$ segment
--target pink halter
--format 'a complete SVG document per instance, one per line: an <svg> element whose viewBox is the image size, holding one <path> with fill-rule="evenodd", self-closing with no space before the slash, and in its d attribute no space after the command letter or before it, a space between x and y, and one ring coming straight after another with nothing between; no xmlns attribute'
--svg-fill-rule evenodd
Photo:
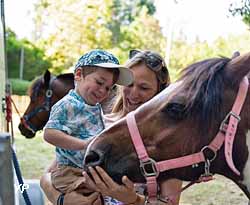
<svg viewBox="0 0 250 205"><path fill-rule="evenodd" d="M216 136L209 145L203 147L200 152L177 158L158 162L148 156L147 152L144 145L136 123L135 116L135 112L130 112L126 117L126 119L129 131L140 162L140 166L142 173L146 179L147 183L148 199L156 199L158 193L157 178L160 172L164 172L164 171L177 168L184 167L197 164L201 162L205 162L205 176L211 175L210 170L209 172L210 163L216 158L217 152L221 147L224 142L225 146L225 154L226 160L228 165L235 174L240 175L240 173L235 167L232 157L232 152L234 139L237 128L238 123L240 120L240 116L239 116L247 94L249 82L247 77L244 77L240 84L240 85L236 99L231 111L227 115L221 124L220 129ZM214 157L211 159L207 159L204 154L204 149L211 149L214 153ZM146 167L150 166L152 172L147 172ZM229 120L229 124L226 124L228 121Z"/></svg>

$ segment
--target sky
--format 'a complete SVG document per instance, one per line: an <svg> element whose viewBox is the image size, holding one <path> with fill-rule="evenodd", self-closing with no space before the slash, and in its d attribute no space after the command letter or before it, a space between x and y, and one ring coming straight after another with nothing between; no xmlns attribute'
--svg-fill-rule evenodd
<svg viewBox="0 0 250 205"><path fill-rule="evenodd" d="M202 40L212 41L220 36L225 36L230 33L237 34L245 32L249 29L241 20L239 17L232 17L228 11L229 6L231 1L241 1L239 0L175 0L179 3L174 3L174 0L155 0L157 11L155 16L159 19L164 35L169 37L171 35L172 39L181 30L187 37L191 41L197 37ZM33 3L37 0L5 0L5 13L6 25L16 32L19 38L26 37L31 38L33 10Z"/></svg>
<svg viewBox="0 0 250 205"><path fill-rule="evenodd" d="M174 0L156 0L157 10L156 17L160 20L160 24L163 28L164 35L170 35L172 32L174 36L180 29L187 36L189 40L194 40L198 36L202 40L212 41L220 36L224 36L230 34L240 34L247 31L249 29L242 21L240 17L233 17L229 11L230 3L241 0L175 0L178 2L174 4Z"/></svg>

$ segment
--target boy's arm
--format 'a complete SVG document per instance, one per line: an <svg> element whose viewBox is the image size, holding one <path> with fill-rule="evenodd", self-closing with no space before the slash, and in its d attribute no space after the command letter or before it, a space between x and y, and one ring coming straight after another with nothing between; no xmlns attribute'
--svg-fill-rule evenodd
<svg viewBox="0 0 250 205"><path fill-rule="evenodd" d="M44 140L51 144L56 146L62 148L70 150L81 150L85 148L89 141L90 140L84 140L74 137L71 136L61 131L55 129L47 128L46 128L44 132Z"/></svg>

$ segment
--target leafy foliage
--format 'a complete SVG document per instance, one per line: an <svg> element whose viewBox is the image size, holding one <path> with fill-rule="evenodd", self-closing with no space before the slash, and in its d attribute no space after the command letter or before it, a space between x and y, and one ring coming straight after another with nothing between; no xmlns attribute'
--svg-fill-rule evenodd
<svg viewBox="0 0 250 205"><path fill-rule="evenodd" d="M147 13L150 17L151 16L155 13L156 9L154 5L152 0L138 0L128 1L114 0L113 2L112 11L113 9L111 21L107 23L107 27L111 30L112 34L112 42L114 45L120 42L121 42L122 38L121 39L122 34L121 27L124 26L128 26L135 21L138 16L140 16L141 11L146 8Z"/></svg>
<svg viewBox="0 0 250 205"><path fill-rule="evenodd" d="M19 78L19 74L20 54L22 47L24 50L24 61L23 76L24 80L31 80L36 76L43 73L45 70L51 67L51 63L50 63L49 59L46 58L45 55L44 51L36 46L32 43L25 39L19 40L17 39L16 35L13 31L9 30L7 30L7 58L8 70L9 78Z"/></svg>
<svg viewBox="0 0 250 205"><path fill-rule="evenodd" d="M37 27L37 42L46 50L46 54L52 58L53 68L55 73L59 73L73 65L82 54L92 49L98 48L108 50L122 58L122 63L127 57L128 49L133 48L150 48L163 53L160 46L153 39L160 39L161 42L163 38L159 24L152 15L155 13L155 7L152 0L106 0L102 1L96 0L88 0L84 1L78 0L65 0L63 4L59 1L51 0L40 0L36 5L36 16L35 20ZM130 43L132 40L137 43L135 45ZM45 28L50 31L45 34ZM149 25L145 27L145 21ZM143 17L144 22L139 18Z"/></svg>
<svg viewBox="0 0 250 205"><path fill-rule="evenodd" d="M229 10L233 16L238 15L242 16L242 19L244 23L250 26L250 0L241 0L240 3L235 2L231 4L230 8L229 9Z"/></svg>
<svg viewBox="0 0 250 205"><path fill-rule="evenodd" d="M35 6L36 12L35 25L36 27L34 35L36 37L35 46L29 42L16 40L16 36L10 45L11 49L20 51L21 45L25 45L25 55L29 53L26 49L30 47L31 56L27 58L29 67L24 75L26 80L32 79L36 76L41 74L47 67L52 67L51 71L56 74L62 73L70 67L74 65L80 55L92 49L98 48L107 50L115 54L123 64L128 58L128 51L135 48L155 50L164 56L166 48L166 39L163 35L158 21L153 15L155 12L154 0L105 0L101 1L97 0L64 0L64 2L53 0L39 0ZM234 36L219 38L211 45L207 42L203 42L198 39L191 44L187 42L184 33L179 39L174 38L171 49L170 66L169 66L172 79L176 79L180 70L193 62L207 58L222 55L230 57L235 50L242 52L249 51L249 35L240 36L238 37ZM19 54L15 54L11 55L11 77L18 77ZM11 39L11 35L15 34L10 33L8 39ZM49 66L45 62L52 62ZM42 58L45 61L37 61ZM43 64L37 69L37 65ZM245 0L245 2L249 2L250 0Z"/></svg>
<svg viewBox="0 0 250 205"><path fill-rule="evenodd" d="M249 33L248 33L237 36L231 35L227 37L220 37L210 44L206 41L202 42L197 39L194 43L190 44L185 41L180 39L173 42L173 46L171 51L170 64L170 71L173 80L177 78L180 70L189 65L195 62L202 60L206 58L210 58L218 56L222 56L231 57L235 51L239 51L240 53L244 53L249 52L250 48L249 41L250 41L250 37Z"/></svg>

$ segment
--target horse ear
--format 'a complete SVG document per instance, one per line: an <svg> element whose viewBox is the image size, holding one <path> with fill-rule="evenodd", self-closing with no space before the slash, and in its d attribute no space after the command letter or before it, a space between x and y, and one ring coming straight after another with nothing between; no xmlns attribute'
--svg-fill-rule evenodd
<svg viewBox="0 0 250 205"><path fill-rule="evenodd" d="M240 52L239 51L235 51L232 56L232 59L237 57L240 56Z"/></svg>
<svg viewBox="0 0 250 205"><path fill-rule="evenodd" d="M227 76L233 84L239 84L239 83L243 78L245 76L250 72L250 52L244 55L238 56L239 55L234 55L231 60L231 61L228 62L226 66L226 72Z"/></svg>
<svg viewBox="0 0 250 205"><path fill-rule="evenodd" d="M48 88L50 83L51 74L49 70L47 69L44 74L44 82L45 88Z"/></svg>

